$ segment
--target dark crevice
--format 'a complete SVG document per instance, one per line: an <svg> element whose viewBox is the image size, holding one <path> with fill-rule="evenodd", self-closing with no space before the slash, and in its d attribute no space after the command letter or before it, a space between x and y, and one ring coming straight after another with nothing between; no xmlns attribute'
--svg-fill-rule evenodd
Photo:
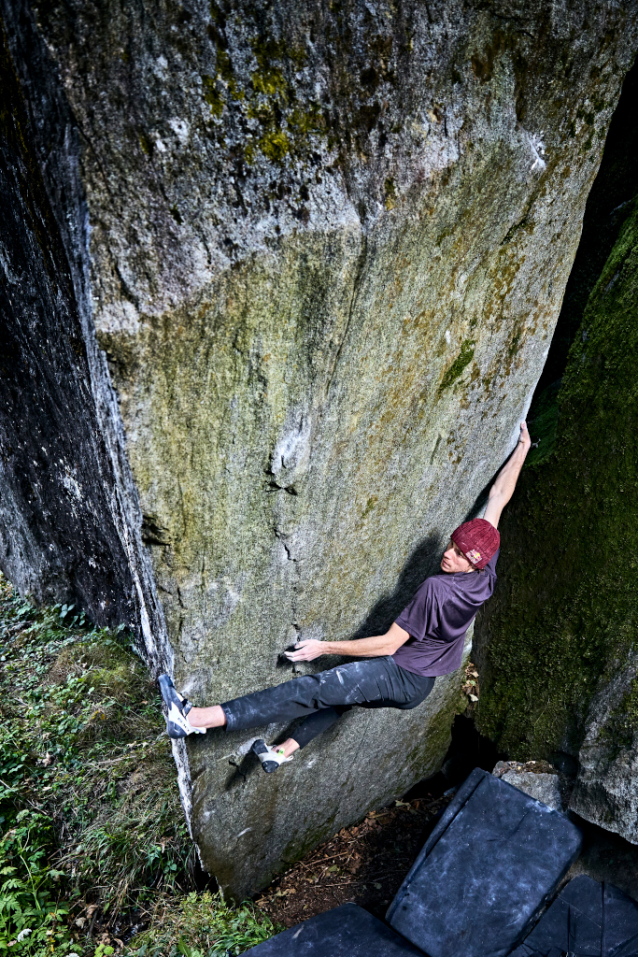
<svg viewBox="0 0 638 957"><path fill-rule="evenodd" d="M507 759L507 755L499 751L492 741L479 733L471 716L464 714L456 716L452 728L452 740L445 757L441 770L436 774L414 785L403 799L407 801L429 797L439 797L448 790L459 786L476 767L491 772L498 761Z"/></svg>

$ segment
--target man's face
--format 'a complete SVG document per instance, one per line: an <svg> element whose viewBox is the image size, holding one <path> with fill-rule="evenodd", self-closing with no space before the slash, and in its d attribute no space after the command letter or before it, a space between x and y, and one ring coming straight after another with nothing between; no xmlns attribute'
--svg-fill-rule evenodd
<svg viewBox="0 0 638 957"><path fill-rule="evenodd" d="M441 568L445 573L468 572L473 571L474 567L460 550L454 542L450 541L448 547L444 553L441 563Z"/></svg>

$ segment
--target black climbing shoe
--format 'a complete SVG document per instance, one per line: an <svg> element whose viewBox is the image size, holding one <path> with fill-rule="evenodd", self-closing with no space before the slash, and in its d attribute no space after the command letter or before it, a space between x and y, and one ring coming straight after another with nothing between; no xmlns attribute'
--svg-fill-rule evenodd
<svg viewBox="0 0 638 957"><path fill-rule="evenodd" d="M263 770L267 773L271 773L277 770L281 764L292 761L292 756L286 758L282 749L278 750L272 748L267 745L263 739L257 739L252 746L252 750L258 757L262 765Z"/></svg>
<svg viewBox="0 0 638 957"><path fill-rule="evenodd" d="M160 691L167 710L166 724L168 736L172 738L183 738L193 733L200 734L205 733L206 729L193 727L188 720L187 716L193 705L175 689L172 679L166 674L161 674L158 680Z"/></svg>

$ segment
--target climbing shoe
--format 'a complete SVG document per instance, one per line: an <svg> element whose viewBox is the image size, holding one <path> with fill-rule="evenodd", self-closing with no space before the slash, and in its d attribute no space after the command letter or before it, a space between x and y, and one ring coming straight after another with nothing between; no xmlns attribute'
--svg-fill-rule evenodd
<svg viewBox="0 0 638 957"><path fill-rule="evenodd" d="M182 738L194 733L199 734L206 734L206 729L194 727L189 722L187 716L193 705L177 691L171 678L166 674L161 674L158 680L160 691L167 710L166 723L168 736L172 738Z"/></svg>
<svg viewBox="0 0 638 957"><path fill-rule="evenodd" d="M277 770L281 764L292 761L292 757L285 757L283 749L274 749L267 745L263 739L257 739L252 746L252 751L256 754L260 761L263 769L266 773L271 773Z"/></svg>

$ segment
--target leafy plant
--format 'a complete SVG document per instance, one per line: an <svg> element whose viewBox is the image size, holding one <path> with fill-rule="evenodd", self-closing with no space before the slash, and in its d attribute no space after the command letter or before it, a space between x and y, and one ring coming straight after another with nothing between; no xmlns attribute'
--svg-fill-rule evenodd
<svg viewBox="0 0 638 957"><path fill-rule="evenodd" d="M146 900L161 898L163 893L178 894L190 888L191 843L182 816L169 742L163 734L163 723L156 694L144 666L130 646L123 631L90 628L71 604L37 610L0 579L0 710L0 953L25 954L63 954L67 943L75 949L94 955L88 939L79 943L77 926L70 935L65 918L69 912L84 927L88 905L99 914L98 930Z"/></svg>
<svg viewBox="0 0 638 957"><path fill-rule="evenodd" d="M0 577L0 935L0 957L111 957L115 951L112 930L151 920L151 926L126 953L190 957L233 957L270 936L277 929L251 904L230 908L220 895L190 893L193 852L179 800L172 755L154 686L122 627L114 631L92 628L72 604L36 609Z"/></svg>
<svg viewBox="0 0 638 957"><path fill-rule="evenodd" d="M14 826L5 832L0 840L0 953L30 955L34 957L67 952L71 943L65 920L69 908L58 902L56 883L62 872L48 866L47 857L52 837L52 823L48 817L36 811L25 809L16 814Z"/></svg>
<svg viewBox="0 0 638 957"><path fill-rule="evenodd" d="M150 929L136 938L127 953L127 957L225 957L234 957L264 941L280 930L266 915L262 913L250 902L245 902L236 908L230 907L225 901L221 892L214 894L207 891L201 894L189 893L179 904L168 907Z"/></svg>

